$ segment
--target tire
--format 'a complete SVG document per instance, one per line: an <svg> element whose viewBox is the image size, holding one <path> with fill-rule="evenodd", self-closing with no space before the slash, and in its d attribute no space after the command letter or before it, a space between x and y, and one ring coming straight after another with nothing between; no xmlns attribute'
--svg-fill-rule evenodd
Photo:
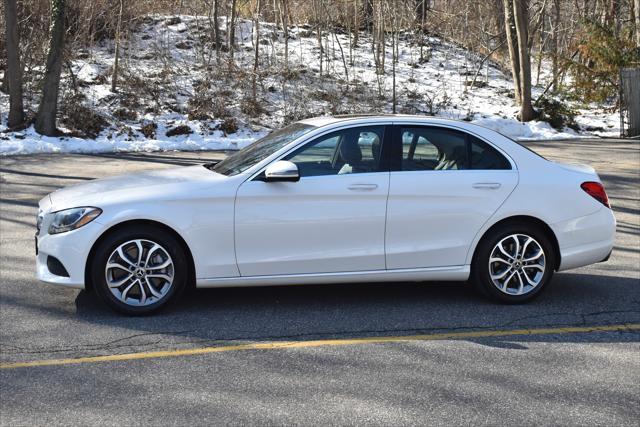
<svg viewBox="0 0 640 427"><path fill-rule="evenodd" d="M548 285L553 275L556 262L556 254L551 240L546 232L532 224L524 222L511 222L500 226L486 234L479 244L472 262L471 277L476 287L484 294L502 303L513 304L523 303L531 300L540 294Z"/></svg>
<svg viewBox="0 0 640 427"><path fill-rule="evenodd" d="M96 248L90 266L90 276L96 292L107 305L118 312L129 315L146 315L157 311L171 302L175 302L185 289L188 277L188 259L180 242L171 234L159 227L148 225L136 225L118 229L104 237Z"/></svg>

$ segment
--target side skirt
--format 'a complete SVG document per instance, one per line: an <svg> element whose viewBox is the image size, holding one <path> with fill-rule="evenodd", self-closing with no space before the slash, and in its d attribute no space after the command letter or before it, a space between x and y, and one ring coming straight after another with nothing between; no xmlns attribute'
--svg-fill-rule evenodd
<svg viewBox="0 0 640 427"><path fill-rule="evenodd" d="M412 269L381 270L354 272L303 274L256 276L221 278L203 278L197 279L196 288L236 287L243 287L289 285L316 284L351 283L374 282L407 281L465 281L469 278L470 265L458 266Z"/></svg>

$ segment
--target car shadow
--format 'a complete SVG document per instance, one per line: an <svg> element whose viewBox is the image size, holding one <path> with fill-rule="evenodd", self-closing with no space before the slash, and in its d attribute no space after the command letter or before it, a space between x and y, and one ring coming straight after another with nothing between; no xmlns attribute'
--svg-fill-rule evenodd
<svg viewBox="0 0 640 427"><path fill-rule="evenodd" d="M640 296L637 291L637 279L621 277L568 273L559 273L541 296L527 304L515 305L498 304L481 296L465 283L412 283L356 284L206 289L191 290L177 303L153 316L132 318L112 312L101 303L96 296L88 292L80 292L75 300L78 318L88 322L135 330L144 336L167 337L174 343L208 345L232 342L324 339L408 335L475 330L542 328L561 326L585 326L640 322ZM582 334L556 335L534 335L523 337L498 337L475 339L471 341L502 348L525 349L518 341L567 341L591 339ZM640 335L636 331L630 339L626 333L596 334L597 340L615 341L632 339L638 341ZM627 299L614 306L606 303L607 310L602 309L602 301L612 298L612 293L626 295Z"/></svg>

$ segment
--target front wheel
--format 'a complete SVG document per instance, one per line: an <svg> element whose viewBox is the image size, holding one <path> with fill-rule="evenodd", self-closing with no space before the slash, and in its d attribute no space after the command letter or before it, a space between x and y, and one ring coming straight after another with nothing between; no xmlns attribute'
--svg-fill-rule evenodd
<svg viewBox="0 0 640 427"><path fill-rule="evenodd" d="M512 223L502 226L483 239L479 245L472 266L472 274L475 284L486 294L502 302L511 303L521 303L532 299L540 293L548 284L553 276L555 261L555 256L554 248L547 234L537 227L525 223L521 224Z"/></svg>
<svg viewBox="0 0 640 427"><path fill-rule="evenodd" d="M92 281L98 294L110 307L120 312L131 315L143 315L156 311L181 294L187 281L187 260L181 245L171 234L159 228L148 226L138 226L134 227L126 227L108 235L97 247L92 261L91 272Z"/></svg>

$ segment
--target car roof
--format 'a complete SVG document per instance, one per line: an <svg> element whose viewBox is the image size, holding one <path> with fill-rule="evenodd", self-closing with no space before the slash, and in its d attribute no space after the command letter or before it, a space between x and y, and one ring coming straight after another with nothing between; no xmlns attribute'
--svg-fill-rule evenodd
<svg viewBox="0 0 640 427"><path fill-rule="evenodd" d="M301 120L300 123L306 124L318 127L322 127L340 122L343 123L366 120L376 121L401 120L407 120L426 123L461 123L462 121L458 120L448 119L431 116L408 115L402 114L354 114L352 115L345 115L323 116L315 117Z"/></svg>

